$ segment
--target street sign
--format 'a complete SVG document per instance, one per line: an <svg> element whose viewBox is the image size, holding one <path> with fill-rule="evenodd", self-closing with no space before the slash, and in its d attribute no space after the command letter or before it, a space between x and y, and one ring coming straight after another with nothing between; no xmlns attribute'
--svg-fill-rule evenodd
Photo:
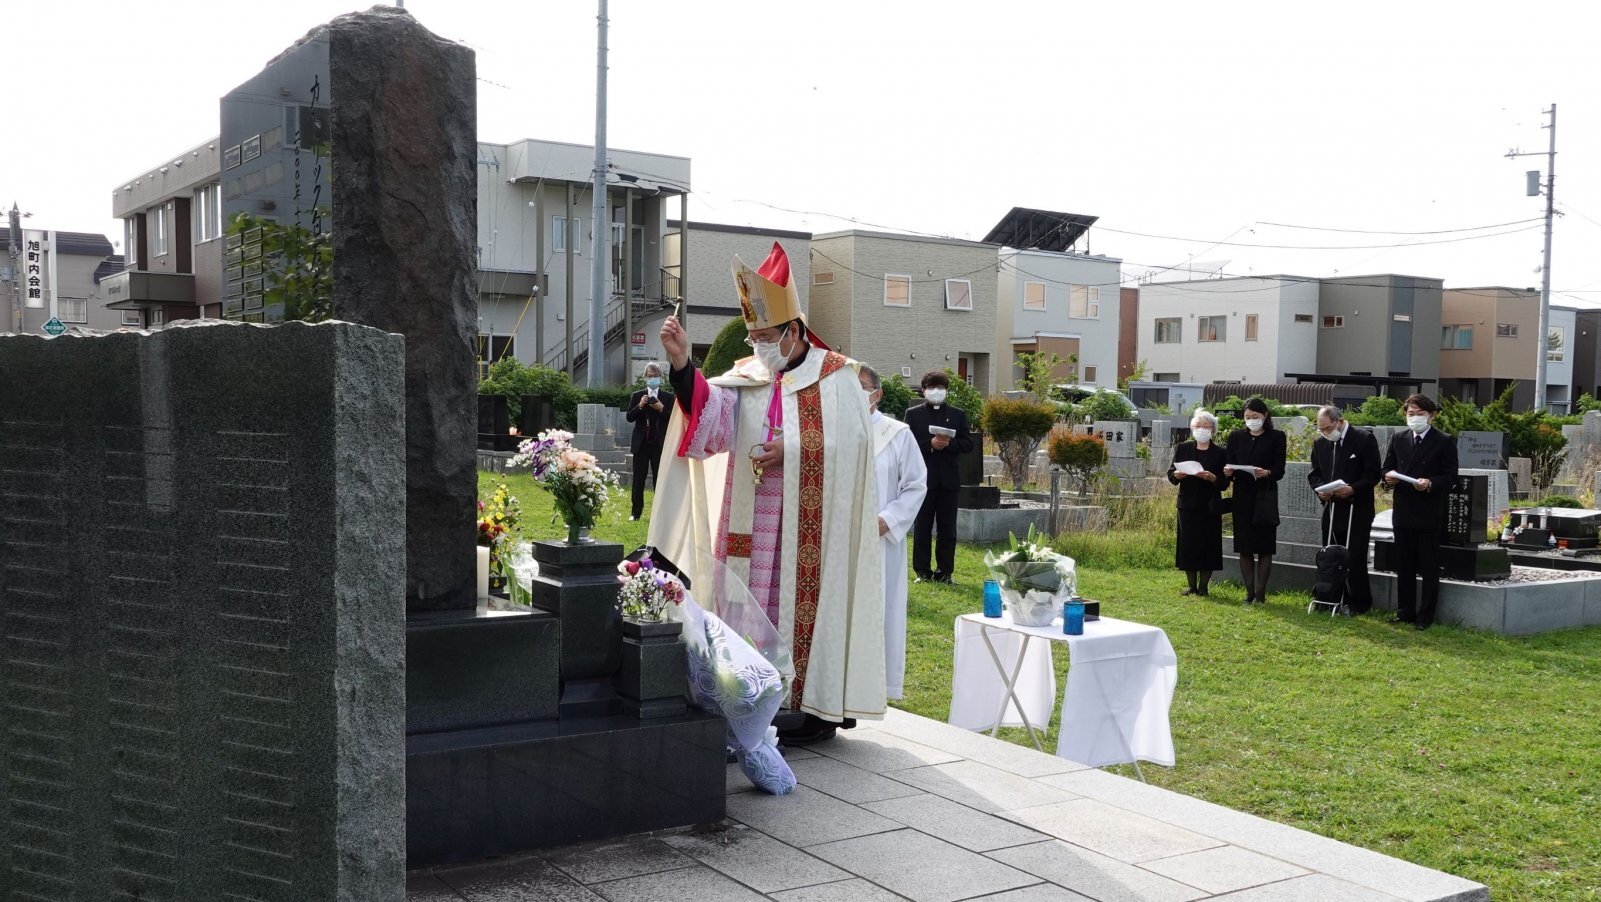
<svg viewBox="0 0 1601 902"><path fill-rule="evenodd" d="M57 336L63 333L67 327L57 318L53 317L45 323L42 328L44 332L51 336Z"/></svg>

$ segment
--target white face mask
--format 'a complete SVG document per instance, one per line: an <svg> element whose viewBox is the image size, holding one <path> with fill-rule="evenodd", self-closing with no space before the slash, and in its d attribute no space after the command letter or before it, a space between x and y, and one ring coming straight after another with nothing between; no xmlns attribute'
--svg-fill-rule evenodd
<svg viewBox="0 0 1601 902"><path fill-rule="evenodd" d="M1323 438L1330 441L1334 441L1338 434L1338 430L1334 429L1329 429L1327 430L1320 430L1319 433Z"/></svg>
<svg viewBox="0 0 1601 902"><path fill-rule="evenodd" d="M1263 419L1252 418L1244 420L1245 425L1250 432L1258 432L1262 430L1265 422Z"/></svg>
<svg viewBox="0 0 1601 902"><path fill-rule="evenodd" d="M1417 415L1407 417L1407 425L1414 433L1420 435L1429 428L1430 422L1430 418L1425 415Z"/></svg>
<svg viewBox="0 0 1601 902"><path fill-rule="evenodd" d="M924 397L929 403L937 406L943 404L947 398L948 390L941 388L931 388L924 391Z"/></svg>
<svg viewBox="0 0 1601 902"><path fill-rule="evenodd" d="M1209 442L1212 437L1212 429L1204 428L1196 428L1192 429L1192 435L1197 443L1202 443Z"/></svg>
<svg viewBox="0 0 1601 902"><path fill-rule="evenodd" d="M788 356L781 349L784 337L782 334L778 341L770 342L754 342L752 346L757 357L769 371L776 374L785 368L789 362Z"/></svg>

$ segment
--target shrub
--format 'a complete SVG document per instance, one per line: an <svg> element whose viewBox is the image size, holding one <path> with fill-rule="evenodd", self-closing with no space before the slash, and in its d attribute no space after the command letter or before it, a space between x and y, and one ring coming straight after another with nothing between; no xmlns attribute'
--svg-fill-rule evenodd
<svg viewBox="0 0 1601 902"><path fill-rule="evenodd" d="M739 360L750 355L751 349L743 343L748 336L748 332L741 318L735 317L720 330L710 346L700 368L706 376L716 376L725 373Z"/></svg>
<svg viewBox="0 0 1601 902"><path fill-rule="evenodd" d="M1050 431L1056 420L1055 406L1028 399L1012 399L1001 396L993 396L984 404L982 421L985 433L1000 446L1000 458L1015 491L1021 490L1028 477L1029 463L1042 440Z"/></svg>
<svg viewBox="0 0 1601 902"><path fill-rule="evenodd" d="M948 404L964 411L971 427L982 428L985 406L985 400L981 393L952 369L946 367L945 372L949 380Z"/></svg>
<svg viewBox="0 0 1601 902"><path fill-rule="evenodd" d="M1048 455L1051 462L1060 467L1079 483L1079 498L1085 498L1088 494L1091 483L1097 471L1108 463L1108 453L1101 436L1077 434L1063 429L1052 435L1048 447Z"/></svg>
<svg viewBox="0 0 1601 902"><path fill-rule="evenodd" d="M550 399L560 425L571 429L576 419L577 392L566 373L540 365L525 365L515 358L507 357L492 364L487 377L479 382L478 393L482 395L499 395L507 398L508 415L513 423L520 421L522 397L526 395Z"/></svg>
<svg viewBox="0 0 1601 902"><path fill-rule="evenodd" d="M1346 420L1354 425L1365 426L1404 426L1401 401L1387 396L1371 396L1355 410L1345 412Z"/></svg>
<svg viewBox="0 0 1601 902"><path fill-rule="evenodd" d="M906 410L914 403L915 395L912 389L898 372L886 378L882 378L882 387L883 395L878 406L879 410L898 419L904 419Z"/></svg>
<svg viewBox="0 0 1601 902"><path fill-rule="evenodd" d="M1579 499L1567 496L1551 495L1529 504L1528 507L1550 507L1579 509L1583 507Z"/></svg>
<svg viewBox="0 0 1601 902"><path fill-rule="evenodd" d="M1115 393L1103 391L1098 391L1076 406L1079 417L1089 416L1091 422L1099 420L1126 420L1135 416L1135 411L1123 397Z"/></svg>

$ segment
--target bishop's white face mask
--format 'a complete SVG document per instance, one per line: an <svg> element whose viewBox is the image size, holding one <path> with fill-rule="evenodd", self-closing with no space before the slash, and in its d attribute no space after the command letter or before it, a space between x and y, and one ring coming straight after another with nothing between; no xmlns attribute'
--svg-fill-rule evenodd
<svg viewBox="0 0 1601 902"><path fill-rule="evenodd" d="M1193 428L1192 435L1197 443L1205 443L1211 440L1213 433L1211 429L1205 428Z"/></svg>
<svg viewBox="0 0 1601 902"><path fill-rule="evenodd" d="M1248 430L1254 433L1262 430L1265 424L1264 419L1258 418L1248 418L1243 421Z"/></svg>
<svg viewBox="0 0 1601 902"><path fill-rule="evenodd" d="M1429 428L1430 422L1430 418L1425 415L1407 416L1407 425L1414 433L1420 435Z"/></svg>
<svg viewBox="0 0 1601 902"><path fill-rule="evenodd" d="M768 370L775 374L784 369L789 363L788 356L781 349L783 338L787 335L787 331L781 336L779 341L769 342L756 342L752 344L755 354Z"/></svg>
<svg viewBox="0 0 1601 902"><path fill-rule="evenodd" d="M940 388L931 388L924 391L924 397L929 403L937 406L942 404L946 401L948 393L946 389Z"/></svg>

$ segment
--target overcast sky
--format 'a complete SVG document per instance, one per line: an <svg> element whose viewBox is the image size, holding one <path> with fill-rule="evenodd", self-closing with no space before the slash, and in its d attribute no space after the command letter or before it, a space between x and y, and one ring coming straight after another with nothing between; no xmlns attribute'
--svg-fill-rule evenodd
<svg viewBox="0 0 1601 902"><path fill-rule="evenodd" d="M1140 3L813 0L803 3L611 0L610 144L693 159L691 219L822 232L859 226L980 238L1014 205L1098 215L1089 250L1123 258L1126 271L1207 261L1232 274L1352 275L1387 272L1443 278L1447 286L1539 286L1544 198L1525 197L1523 171L1545 167L1545 157L1505 160L1507 150L1545 151L1544 108L1558 104L1557 218L1553 268L1554 303L1601 302L1601 59L1595 42L1600 15L1579 2ZM9 12L1 57L12 89L0 155L0 200L36 214L26 226L121 234L110 214L112 188L218 133L218 99L313 26L357 7L345 0L101 2L59 0ZM479 139L506 142L528 137L590 144L594 141L596 3L583 1L409 0L405 7L434 32L478 50Z"/></svg>

